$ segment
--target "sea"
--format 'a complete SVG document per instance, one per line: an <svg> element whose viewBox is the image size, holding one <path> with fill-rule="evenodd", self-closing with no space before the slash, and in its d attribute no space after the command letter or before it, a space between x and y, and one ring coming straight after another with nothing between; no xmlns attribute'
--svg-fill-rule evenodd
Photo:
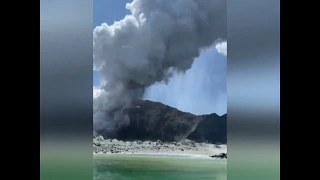
<svg viewBox="0 0 320 180"><path fill-rule="evenodd" d="M198 158L171 156L138 155L123 155L110 154L106 155L95 155L93 159L93 180L227 180L227 160L222 160Z"/></svg>

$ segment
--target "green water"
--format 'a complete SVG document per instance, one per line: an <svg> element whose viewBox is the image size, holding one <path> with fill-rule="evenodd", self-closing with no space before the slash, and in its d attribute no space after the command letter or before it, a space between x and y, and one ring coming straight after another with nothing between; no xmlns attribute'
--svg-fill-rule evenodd
<svg viewBox="0 0 320 180"><path fill-rule="evenodd" d="M127 155L96 155L94 158L93 180L227 180L227 171L226 160L198 159L189 158L181 157L161 157L149 156Z"/></svg>

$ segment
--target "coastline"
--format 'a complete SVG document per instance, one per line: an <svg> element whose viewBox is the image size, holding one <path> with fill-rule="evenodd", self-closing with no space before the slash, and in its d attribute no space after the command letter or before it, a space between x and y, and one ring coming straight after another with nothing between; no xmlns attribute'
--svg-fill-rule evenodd
<svg viewBox="0 0 320 180"><path fill-rule="evenodd" d="M170 158L183 158L200 159L207 159L211 160L213 159L225 161L228 159L223 159L213 158L209 156L205 155L194 154L170 153L125 153L121 152L123 153L112 154L114 153L93 153L93 156L96 157L103 157L113 155L111 156L124 155L132 156L149 157L153 157Z"/></svg>
<svg viewBox="0 0 320 180"><path fill-rule="evenodd" d="M147 156L170 157L181 157L190 158L213 159L225 159L228 157L218 157L222 154L227 154L227 145L219 145L207 143L197 143L193 141L186 139L182 141L178 142L173 142L149 141L121 141L114 139L104 139L101 135L93 138L93 155L97 157L102 155L132 155Z"/></svg>

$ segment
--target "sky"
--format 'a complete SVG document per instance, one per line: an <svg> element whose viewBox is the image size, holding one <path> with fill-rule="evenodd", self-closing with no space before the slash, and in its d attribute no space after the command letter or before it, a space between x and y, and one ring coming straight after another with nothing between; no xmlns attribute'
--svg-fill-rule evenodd
<svg viewBox="0 0 320 180"><path fill-rule="evenodd" d="M227 110L227 65L226 48L226 43L223 43L216 46L214 46L203 51L200 56L194 62L191 69L190 69L184 74L180 74L176 73L167 84L162 83L154 84L145 91L144 99L155 101L174 107L182 111L192 113L197 115L204 114L216 113L220 115L226 114ZM113 24L113 22L121 20L126 14L131 13L125 8L125 4L131 0L120 0L114 1L98 0L94 0L94 27L101 25L102 23ZM93 86L98 87L100 83L99 72L93 70Z"/></svg>

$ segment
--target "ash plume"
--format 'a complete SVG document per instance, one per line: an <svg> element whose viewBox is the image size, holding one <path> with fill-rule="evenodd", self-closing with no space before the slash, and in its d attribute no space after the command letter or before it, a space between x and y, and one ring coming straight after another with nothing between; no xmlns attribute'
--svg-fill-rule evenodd
<svg viewBox="0 0 320 180"><path fill-rule="evenodd" d="M116 132L117 128L127 125L130 121L124 112L124 108L131 105L133 101L140 98L143 94L145 88L157 82L168 82L173 72L184 72L190 68L195 58L199 56L201 50L226 39L227 32L226 27L226 16L227 0L135 0L127 4L126 8L131 11L131 14L126 16L121 20L110 25L104 23L100 26L96 27L93 32L93 63L94 69L99 71L102 84L100 93L94 97L94 126L95 130L104 130L110 132Z"/></svg>

